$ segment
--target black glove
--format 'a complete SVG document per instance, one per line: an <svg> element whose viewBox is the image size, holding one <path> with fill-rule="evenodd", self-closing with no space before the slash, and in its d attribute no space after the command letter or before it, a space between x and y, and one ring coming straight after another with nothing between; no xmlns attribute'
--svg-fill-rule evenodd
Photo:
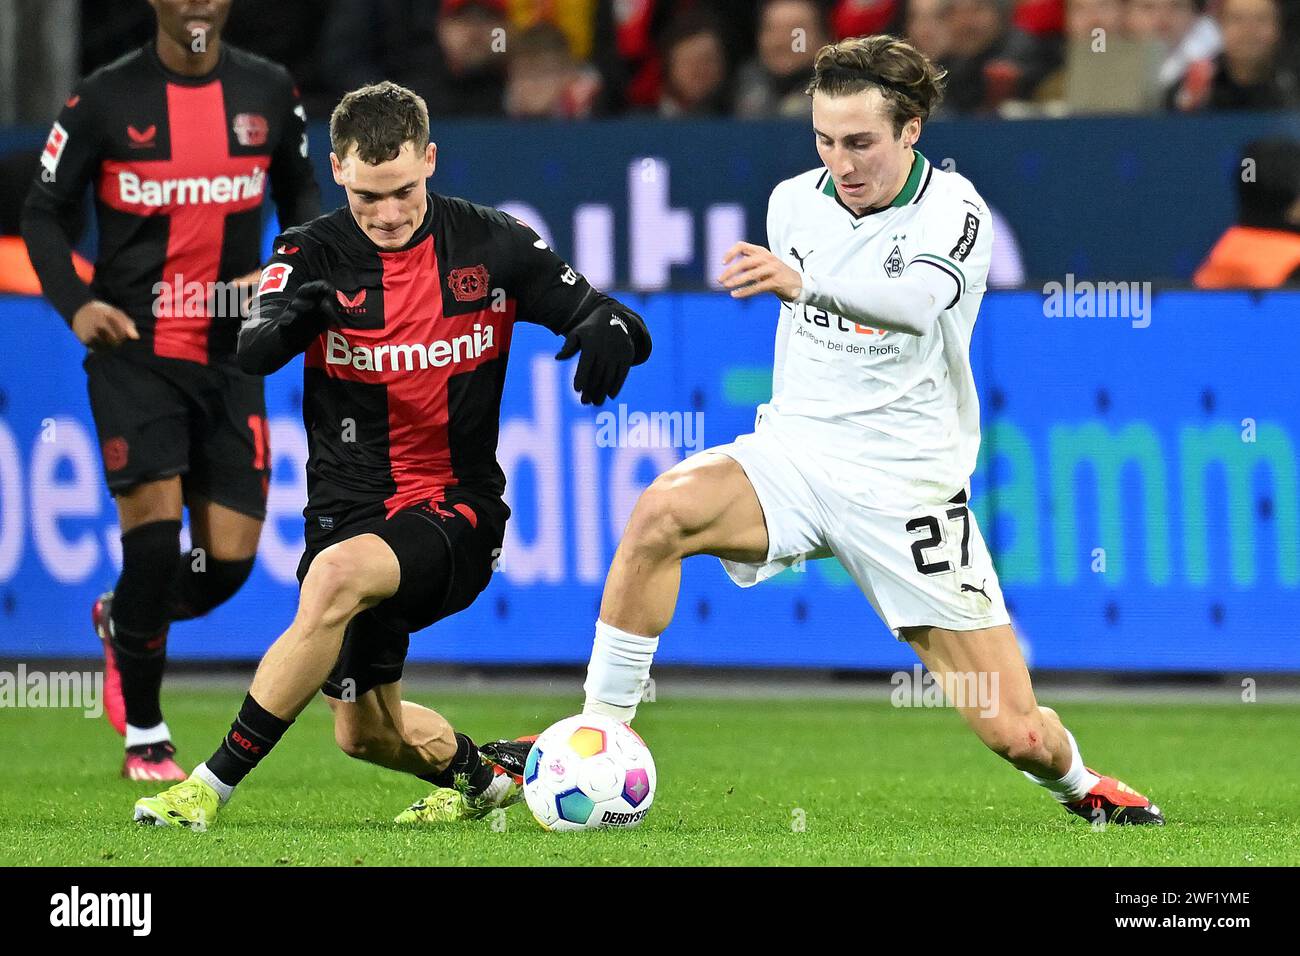
<svg viewBox="0 0 1300 956"><path fill-rule="evenodd" d="M328 325L340 326L340 318L334 305L336 291L331 283L325 280L311 280L301 285L296 291L292 300L286 308L282 325L283 334L299 349L303 348Z"/></svg>
<svg viewBox="0 0 1300 956"><path fill-rule="evenodd" d="M326 280L316 279L302 284L296 291L286 311L294 313L294 322L299 319L306 320L311 317L318 323L332 322L337 323L339 319L334 303L336 292L332 284Z"/></svg>
<svg viewBox="0 0 1300 956"><path fill-rule="evenodd" d="M557 361L568 359L581 349L581 355L574 380L574 389L581 393L581 403L600 405L608 398L616 397L624 383L635 359L635 349L627 320L619 310L600 308L567 334L562 350L556 356Z"/></svg>

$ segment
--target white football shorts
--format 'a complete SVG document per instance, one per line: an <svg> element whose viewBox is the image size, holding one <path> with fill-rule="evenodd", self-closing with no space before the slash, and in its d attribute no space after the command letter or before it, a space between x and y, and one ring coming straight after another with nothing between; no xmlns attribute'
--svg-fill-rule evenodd
<svg viewBox="0 0 1300 956"><path fill-rule="evenodd" d="M968 503L969 488L953 489L899 481L878 470L844 462L842 454L818 451L829 446L824 437L815 439L769 412L760 414L754 432L701 452L724 454L739 463L755 490L766 521L769 543L766 562L753 564L721 560L729 576L743 588L755 585L799 561L836 557L850 574L884 623L899 637L900 627L935 626L961 631L1009 624L1009 617L991 558ZM852 431L836 429L848 441Z"/></svg>

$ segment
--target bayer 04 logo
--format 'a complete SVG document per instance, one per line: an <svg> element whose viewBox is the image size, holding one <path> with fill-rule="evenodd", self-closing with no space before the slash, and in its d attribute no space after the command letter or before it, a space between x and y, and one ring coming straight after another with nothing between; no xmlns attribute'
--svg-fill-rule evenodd
<svg viewBox="0 0 1300 956"><path fill-rule="evenodd" d="M537 821L547 830L566 831L638 826L652 805L656 786L656 771L652 755L642 739L630 727L608 716L590 714L570 717L556 723L539 735L528 756L524 774L524 793L527 804Z"/></svg>

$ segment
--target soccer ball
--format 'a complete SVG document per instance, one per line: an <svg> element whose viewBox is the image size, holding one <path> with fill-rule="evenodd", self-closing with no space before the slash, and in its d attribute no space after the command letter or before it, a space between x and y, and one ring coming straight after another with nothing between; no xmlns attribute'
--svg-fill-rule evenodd
<svg viewBox="0 0 1300 956"><path fill-rule="evenodd" d="M607 716L590 714L566 718L549 727L537 738L527 758L524 775L524 796L533 815L546 830L568 831L637 826L651 807L656 787L656 769L650 752L640 737L625 724Z"/></svg>

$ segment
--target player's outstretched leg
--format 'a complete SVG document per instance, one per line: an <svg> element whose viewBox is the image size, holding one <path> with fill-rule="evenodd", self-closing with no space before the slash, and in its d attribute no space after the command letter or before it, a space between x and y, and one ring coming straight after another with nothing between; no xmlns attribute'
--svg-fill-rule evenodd
<svg viewBox="0 0 1300 956"><path fill-rule="evenodd" d="M356 614L396 593L401 573L396 555L384 540L375 534L361 534L328 547L315 557L305 576L294 621L265 654L241 710L215 752L184 781L158 795L137 801L133 816L138 822L203 830L213 821L219 807L229 800L236 786L270 751L324 683L337 661L347 624Z"/></svg>
<svg viewBox="0 0 1300 956"><path fill-rule="evenodd" d="M1016 767L1031 781L1048 790L1066 810L1098 824L1164 824L1162 813L1149 799L1118 780L1098 773L1085 766L1076 742L1053 709L1037 705L1028 672L1011 626L1002 625L978 630L956 631L935 627L902 628L902 632L928 670L941 683L948 698L987 747Z"/></svg>
<svg viewBox="0 0 1300 956"><path fill-rule="evenodd" d="M739 561L762 562L767 556L768 538L763 513L755 492L739 463L723 454L704 452L687 459L657 478L638 499L608 572L585 686L585 712L602 713L627 723L634 718L661 634L671 621L679 594L682 558L703 553Z"/></svg>
<svg viewBox="0 0 1300 956"><path fill-rule="evenodd" d="M497 807L507 807L520 799L519 785L507 774L497 774L495 761L482 752L467 735L455 731L448 721L435 711L401 698L401 682L381 684L360 694L354 702L330 697L329 702L335 718L335 740L348 756L401 772L409 773L435 786L432 792L395 817L397 823L440 823L481 818Z"/></svg>

